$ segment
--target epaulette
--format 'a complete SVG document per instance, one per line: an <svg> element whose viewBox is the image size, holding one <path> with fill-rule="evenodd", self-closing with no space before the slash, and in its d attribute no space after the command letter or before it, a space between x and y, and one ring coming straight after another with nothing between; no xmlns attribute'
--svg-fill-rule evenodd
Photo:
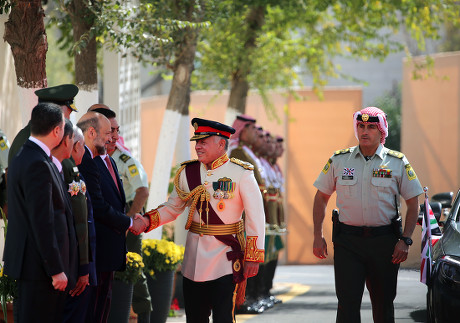
<svg viewBox="0 0 460 323"><path fill-rule="evenodd" d="M198 162L198 159L195 159L191 160L185 161L181 163L181 166L192 163L197 162Z"/></svg>
<svg viewBox="0 0 460 323"><path fill-rule="evenodd" d="M254 170L254 166L251 163L242 161L242 160L233 157L229 159L231 160L230 161L248 170Z"/></svg>
<svg viewBox="0 0 460 323"><path fill-rule="evenodd" d="M350 148L348 148L344 149L338 150L334 152L334 156L337 155L339 155L349 153L351 152Z"/></svg>
<svg viewBox="0 0 460 323"><path fill-rule="evenodd" d="M121 154L119 158L125 163L131 158L129 155L125 154Z"/></svg>
<svg viewBox="0 0 460 323"><path fill-rule="evenodd" d="M387 154L394 157L401 159L404 158L405 155L402 153L397 151L391 150L389 150Z"/></svg>

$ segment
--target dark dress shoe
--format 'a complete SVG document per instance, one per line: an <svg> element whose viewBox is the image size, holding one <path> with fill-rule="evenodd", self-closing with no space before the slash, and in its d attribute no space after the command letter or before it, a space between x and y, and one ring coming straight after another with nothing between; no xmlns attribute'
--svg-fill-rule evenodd
<svg viewBox="0 0 460 323"><path fill-rule="evenodd" d="M264 309L263 307L259 306L258 302L250 301L245 301L243 304L237 307L235 313L238 314L259 314L263 313Z"/></svg>
<svg viewBox="0 0 460 323"><path fill-rule="evenodd" d="M270 295L269 297L272 302L276 305L282 303L282 300L277 298L273 295Z"/></svg>

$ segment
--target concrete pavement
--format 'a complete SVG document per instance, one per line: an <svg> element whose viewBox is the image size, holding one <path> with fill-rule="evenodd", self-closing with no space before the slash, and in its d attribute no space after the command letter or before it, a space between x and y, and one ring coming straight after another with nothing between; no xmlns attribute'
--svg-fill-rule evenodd
<svg viewBox="0 0 460 323"><path fill-rule="evenodd" d="M335 322L337 300L335 295L333 266L279 266L276 272L273 293L283 300L283 303L259 315L237 315L237 323L253 323L308 322ZM395 317L397 323L416 322L426 322L426 287L419 282L419 270L400 269L398 280L398 290L395 302ZM364 294L361 313L362 323L372 322L372 313L369 295L366 290ZM183 311L179 311L181 316L173 318L168 318L168 322L185 323L185 317Z"/></svg>

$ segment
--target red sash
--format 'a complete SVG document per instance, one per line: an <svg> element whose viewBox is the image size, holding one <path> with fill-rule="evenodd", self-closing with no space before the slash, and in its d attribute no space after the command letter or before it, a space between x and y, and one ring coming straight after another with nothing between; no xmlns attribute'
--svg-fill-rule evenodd
<svg viewBox="0 0 460 323"><path fill-rule="evenodd" d="M231 234L227 235L213 236L226 245L231 247L232 251L227 252L227 258L232 261L233 279L234 283L240 283L244 281L243 266L235 266L234 265L237 260L243 265L244 253L238 240L234 235ZM201 183L200 168L200 162L188 163L185 169L187 180L190 191L203 183ZM208 217L208 224L218 225L219 224L225 224L219 217L212 207L210 203L208 203L209 210ZM206 213L204 210L201 215L202 221L206 224ZM201 205L203 210L207 209L205 205ZM236 267L240 270L235 271L235 267ZM202 204L207 202L200 201Z"/></svg>

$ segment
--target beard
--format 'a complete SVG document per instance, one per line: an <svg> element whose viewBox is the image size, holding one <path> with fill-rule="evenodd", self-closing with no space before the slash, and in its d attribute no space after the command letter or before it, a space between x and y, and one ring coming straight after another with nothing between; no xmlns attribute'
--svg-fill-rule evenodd
<svg viewBox="0 0 460 323"><path fill-rule="evenodd" d="M100 145L95 145L96 150L99 155L105 155L106 153L106 149L105 145L99 146Z"/></svg>

